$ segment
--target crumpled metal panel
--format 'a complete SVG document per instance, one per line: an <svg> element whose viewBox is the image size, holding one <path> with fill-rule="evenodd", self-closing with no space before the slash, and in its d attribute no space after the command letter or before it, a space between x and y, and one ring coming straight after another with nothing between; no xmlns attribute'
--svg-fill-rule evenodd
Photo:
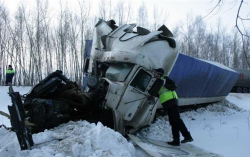
<svg viewBox="0 0 250 157"><path fill-rule="evenodd" d="M101 21L96 27L96 28L91 55L92 58L102 61L111 62L127 62L137 64L142 66L150 70L158 68L162 68L165 70L165 74L169 75L178 55L176 48L170 47L167 40L158 40L150 41L156 37L163 32L159 31L155 31L150 33L146 35L139 35L133 32L125 32L125 30L132 26L127 24L120 26L112 32L108 28L108 26L105 21ZM106 39L105 49L103 49L104 45L100 41L102 35L108 35Z"/></svg>

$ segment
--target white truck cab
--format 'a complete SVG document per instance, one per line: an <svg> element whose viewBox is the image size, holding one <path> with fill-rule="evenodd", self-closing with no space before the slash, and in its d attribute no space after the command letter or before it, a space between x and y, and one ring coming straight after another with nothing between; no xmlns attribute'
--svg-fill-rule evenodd
<svg viewBox="0 0 250 157"><path fill-rule="evenodd" d="M137 33L133 30L137 26L134 24L127 25L127 24L116 27L109 26L109 22L101 20L96 25L95 30L88 71L90 75L88 82L89 89L96 87L100 82L106 86L106 95L102 102L102 106L108 109L112 110L114 123L114 130L118 131L124 135L127 132L137 130L151 124L155 117L155 113L157 108L161 107L157 97L151 97L157 94L164 81L153 77L153 69L159 68L163 68L167 76L170 73L178 55L172 33L163 25L159 30L152 32L140 27L137 27Z"/></svg>

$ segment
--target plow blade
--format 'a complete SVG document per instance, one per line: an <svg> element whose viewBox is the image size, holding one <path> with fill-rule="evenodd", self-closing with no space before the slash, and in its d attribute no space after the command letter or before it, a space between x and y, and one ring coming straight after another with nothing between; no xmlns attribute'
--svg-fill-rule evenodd
<svg viewBox="0 0 250 157"><path fill-rule="evenodd" d="M31 149L31 148L34 144L32 139L32 135L31 134L25 125L25 113L23 105L19 92L14 92L12 87L10 86L9 90L9 94L11 98L12 104L12 106L8 106L8 108L10 115L11 123L12 127L16 134L21 148L21 150Z"/></svg>

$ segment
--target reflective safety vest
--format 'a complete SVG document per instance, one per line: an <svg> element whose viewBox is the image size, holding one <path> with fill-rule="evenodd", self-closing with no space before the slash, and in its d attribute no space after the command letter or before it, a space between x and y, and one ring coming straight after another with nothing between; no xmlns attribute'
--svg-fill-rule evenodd
<svg viewBox="0 0 250 157"><path fill-rule="evenodd" d="M14 70L8 69L7 68L6 74L14 74L16 72Z"/></svg>
<svg viewBox="0 0 250 157"><path fill-rule="evenodd" d="M163 86L162 86L158 93L159 95L160 102L161 104L169 100L174 98L177 99L178 99L178 97L175 91L168 90L168 89Z"/></svg>

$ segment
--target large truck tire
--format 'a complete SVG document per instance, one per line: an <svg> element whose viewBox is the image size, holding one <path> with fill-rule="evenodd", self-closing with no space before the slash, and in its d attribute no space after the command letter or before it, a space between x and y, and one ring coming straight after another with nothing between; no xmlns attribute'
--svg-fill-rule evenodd
<svg viewBox="0 0 250 157"><path fill-rule="evenodd" d="M244 88L243 89L243 93L248 93L248 89L246 87Z"/></svg>
<svg viewBox="0 0 250 157"><path fill-rule="evenodd" d="M241 87L237 87L237 93L242 93L242 88Z"/></svg>

